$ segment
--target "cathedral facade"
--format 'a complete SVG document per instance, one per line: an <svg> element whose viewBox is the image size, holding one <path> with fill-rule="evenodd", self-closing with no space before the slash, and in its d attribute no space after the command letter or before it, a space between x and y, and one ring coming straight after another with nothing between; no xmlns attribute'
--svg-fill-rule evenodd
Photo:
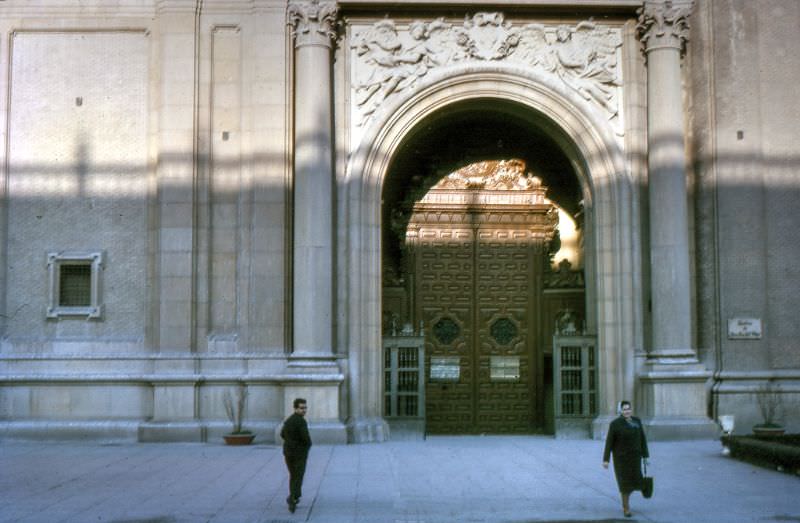
<svg viewBox="0 0 800 523"><path fill-rule="evenodd" d="M800 327L791 314L800 306L800 106L795 97L800 77L800 5L794 0L504 0L498 3L423 1L130 0L85 2L0 0L1 196L0 237L0 438L148 441L214 441L230 429L225 402L236 390L246 396L243 425L269 444L296 397L307 398L313 440L334 443L384 441L400 434L526 433L601 438L622 399L632 400L652 439L715 437L720 416L733 416L738 434L765 420L800 430Z"/></svg>

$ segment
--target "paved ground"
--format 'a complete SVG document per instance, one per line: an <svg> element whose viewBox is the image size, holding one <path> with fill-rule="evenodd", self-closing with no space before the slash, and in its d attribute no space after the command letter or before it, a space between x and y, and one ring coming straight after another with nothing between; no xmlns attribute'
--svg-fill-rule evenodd
<svg viewBox="0 0 800 523"><path fill-rule="evenodd" d="M128 523L238 522L425 523L456 522L504 523L551 522L603 522L632 521L622 517L612 471L601 468L602 441L558 441L547 437L493 436L485 437L435 437L422 441L359 445L313 447L303 497L296 513L291 515L285 507L287 480L280 448L269 444L235 448L214 444L160 444L110 445L2 442L0 449L0 522L105 522ZM656 486L655 497L646 501L637 493L632 498L633 521L660 522L800 522L800 477L759 468L721 456L719 441L651 443L652 468Z"/></svg>

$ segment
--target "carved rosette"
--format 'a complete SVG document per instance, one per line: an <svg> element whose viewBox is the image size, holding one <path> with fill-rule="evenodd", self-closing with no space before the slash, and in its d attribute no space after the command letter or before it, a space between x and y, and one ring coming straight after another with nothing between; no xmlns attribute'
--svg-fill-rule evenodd
<svg viewBox="0 0 800 523"><path fill-rule="evenodd" d="M678 49L683 55L689 34L689 26L688 19L693 7L693 0L646 0L637 12L638 16L637 32L646 53L654 49L668 47Z"/></svg>
<svg viewBox="0 0 800 523"><path fill-rule="evenodd" d="M319 2L319 0L312 0L307 2L293 2L288 5L287 12L287 23L292 26L292 32L295 39L295 47L311 45L331 47L336 35L335 31L338 8L336 2Z"/></svg>
<svg viewBox="0 0 800 523"><path fill-rule="evenodd" d="M621 80L618 52L622 44L621 31L617 28L604 26L588 20L574 25L548 25L533 23L516 25L506 21L503 13L478 13L458 24L441 18L427 21L417 20L407 24L400 24L390 19L383 19L369 26L354 29L350 47L353 54L353 100L355 107L354 120L362 126L385 101L415 88L431 71L457 63L472 62L508 62L522 65L555 78L567 88L595 106L611 120L618 116Z"/></svg>

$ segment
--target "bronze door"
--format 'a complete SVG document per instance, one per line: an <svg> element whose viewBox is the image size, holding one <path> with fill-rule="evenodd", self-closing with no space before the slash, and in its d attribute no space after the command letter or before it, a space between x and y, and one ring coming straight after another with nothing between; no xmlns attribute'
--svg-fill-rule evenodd
<svg viewBox="0 0 800 523"><path fill-rule="evenodd" d="M526 433L540 429L543 405L540 396L541 378L538 319L541 273L545 259L541 242L532 238L530 231L483 224L467 228L424 226L419 227L414 256L415 264L417 316L425 326L427 368L429 372L426 392L427 432L432 433Z"/></svg>

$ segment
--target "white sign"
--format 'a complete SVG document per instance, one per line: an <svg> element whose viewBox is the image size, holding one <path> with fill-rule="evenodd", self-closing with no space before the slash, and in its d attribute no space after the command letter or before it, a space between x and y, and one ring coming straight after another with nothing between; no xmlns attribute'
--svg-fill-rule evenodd
<svg viewBox="0 0 800 523"><path fill-rule="evenodd" d="M459 381L460 375L460 359L458 356L440 357L433 357L432 355L430 366L430 379L436 381Z"/></svg>
<svg viewBox="0 0 800 523"><path fill-rule="evenodd" d="M761 319L755 318L730 318L728 321L728 339L761 339L762 333Z"/></svg>

